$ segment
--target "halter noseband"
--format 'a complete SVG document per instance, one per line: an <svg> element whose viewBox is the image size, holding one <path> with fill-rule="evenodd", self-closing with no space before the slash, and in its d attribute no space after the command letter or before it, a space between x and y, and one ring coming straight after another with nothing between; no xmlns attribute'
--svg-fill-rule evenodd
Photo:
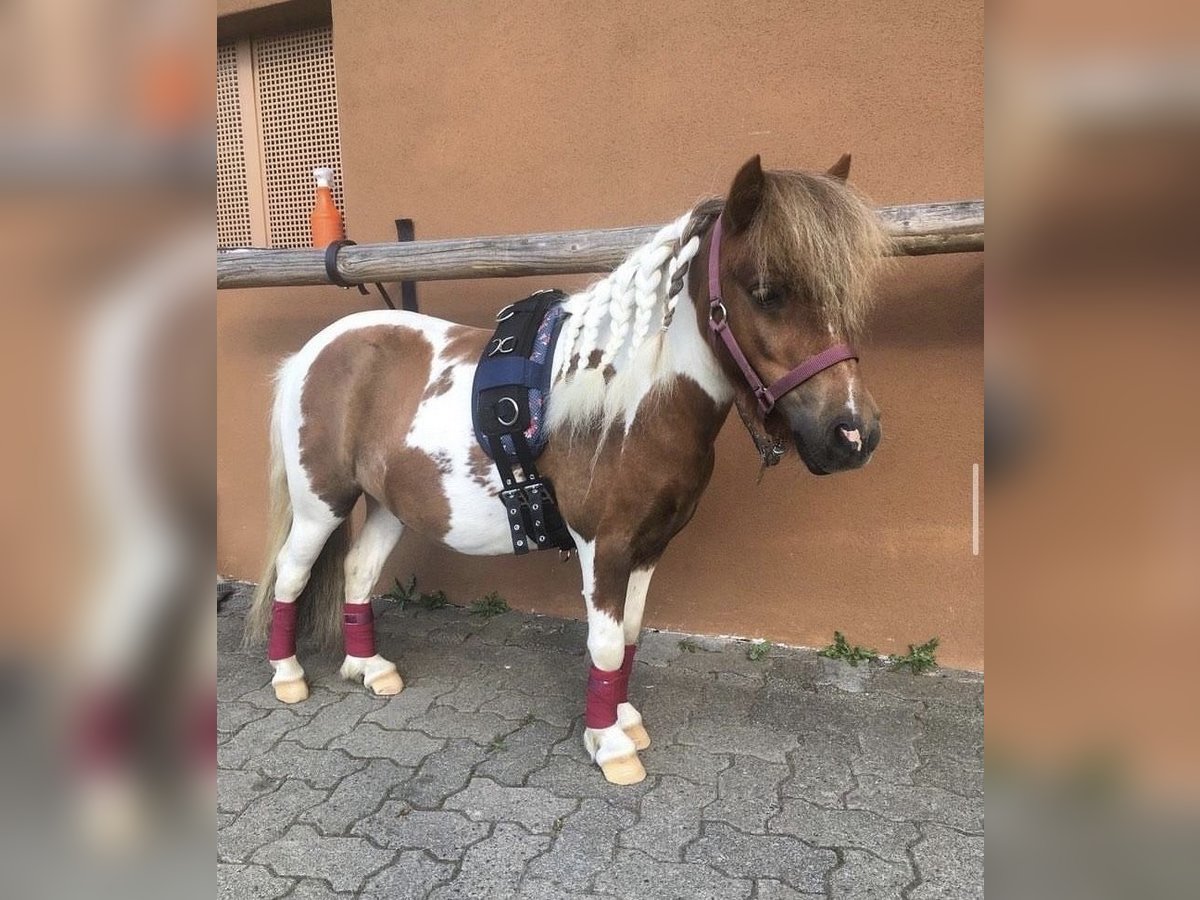
<svg viewBox="0 0 1200 900"><path fill-rule="evenodd" d="M752 391L764 417L772 410L777 401L787 393L826 369L846 360L858 358L856 352L846 343L832 346L803 361L769 386L765 385L746 357L727 324L727 312L721 297L719 277L719 262L722 231L722 215L718 214L712 232L708 261L708 273L710 304L709 326L712 337L721 339Z"/></svg>

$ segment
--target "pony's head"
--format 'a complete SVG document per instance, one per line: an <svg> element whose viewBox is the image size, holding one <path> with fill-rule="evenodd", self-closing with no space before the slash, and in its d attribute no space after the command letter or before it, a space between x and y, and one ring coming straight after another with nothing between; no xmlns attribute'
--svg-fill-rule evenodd
<svg viewBox="0 0 1200 900"><path fill-rule="evenodd" d="M852 341L861 330L872 296L874 273L885 254L887 239L873 210L847 183L849 155L823 174L763 170L757 155L740 169L722 206L719 263L720 294L727 326L759 378L768 385L832 346ZM880 411L862 382L858 362L852 358L831 365L779 397L763 423L769 434L792 441L808 469L818 475L860 467L868 461L881 438ZM718 356L738 391L748 391L747 381L730 354L719 348ZM707 298L707 266L695 265L691 274L695 294ZM708 331L709 302L696 303L704 331ZM713 247L711 227L703 249L706 260Z"/></svg>

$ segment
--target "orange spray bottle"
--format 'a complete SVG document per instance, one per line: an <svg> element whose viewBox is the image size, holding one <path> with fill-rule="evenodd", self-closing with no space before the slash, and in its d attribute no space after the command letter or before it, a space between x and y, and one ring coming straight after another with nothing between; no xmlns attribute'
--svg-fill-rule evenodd
<svg viewBox="0 0 1200 900"><path fill-rule="evenodd" d="M314 205L310 215L313 248L323 249L336 240L344 239L345 235L343 220L332 196L332 188L334 173L332 168L314 168L313 175L317 185Z"/></svg>

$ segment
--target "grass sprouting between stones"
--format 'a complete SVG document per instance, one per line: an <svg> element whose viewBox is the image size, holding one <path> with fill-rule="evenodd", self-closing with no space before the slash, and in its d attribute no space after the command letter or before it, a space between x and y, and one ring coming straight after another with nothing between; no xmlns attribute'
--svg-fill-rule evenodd
<svg viewBox="0 0 1200 900"><path fill-rule="evenodd" d="M851 646L843 634L839 631L834 631L834 642L823 649L818 651L818 655L832 659L840 659L845 661L856 668L861 661L878 659L879 655L876 650L855 645Z"/></svg>

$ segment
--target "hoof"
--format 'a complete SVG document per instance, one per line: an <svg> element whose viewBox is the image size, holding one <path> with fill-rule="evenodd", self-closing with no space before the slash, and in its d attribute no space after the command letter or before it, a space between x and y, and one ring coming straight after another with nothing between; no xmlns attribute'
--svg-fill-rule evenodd
<svg viewBox="0 0 1200 900"><path fill-rule="evenodd" d="M636 723L622 729L627 736L632 740L636 749L640 751L648 748L651 743L650 736L642 723Z"/></svg>
<svg viewBox="0 0 1200 900"><path fill-rule="evenodd" d="M277 700L283 703L290 704L301 702L309 697L309 688L304 678L272 683Z"/></svg>
<svg viewBox="0 0 1200 900"><path fill-rule="evenodd" d="M620 785L631 785L636 784L644 780L646 776L646 770L635 753L628 756L616 758L600 764L604 776L609 783Z"/></svg>
<svg viewBox="0 0 1200 900"><path fill-rule="evenodd" d="M371 681L368 685L376 696L392 696L400 693L404 687L404 682L397 671L393 670L379 676Z"/></svg>

